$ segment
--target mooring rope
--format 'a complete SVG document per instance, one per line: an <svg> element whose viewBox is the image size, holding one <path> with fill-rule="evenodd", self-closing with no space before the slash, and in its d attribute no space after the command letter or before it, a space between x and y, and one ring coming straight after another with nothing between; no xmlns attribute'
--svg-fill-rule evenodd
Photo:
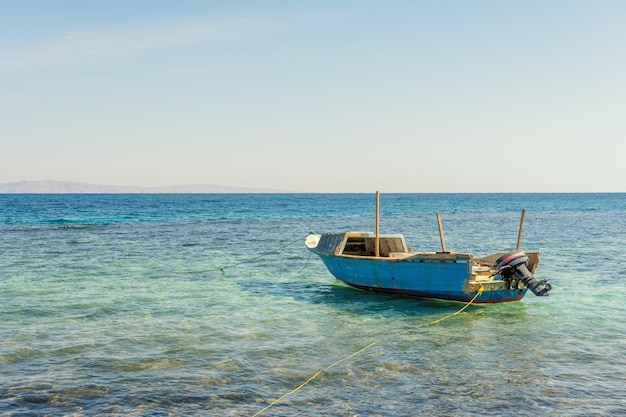
<svg viewBox="0 0 626 417"><path fill-rule="evenodd" d="M256 417L273 406L281 401L285 398L297 392L307 385L321 374L342 363L360 354L370 348L384 341L422 328L440 323L445 320L459 314L469 307L483 292L483 286L480 285L479 289L472 299L466 303L463 307L456 311L436 320L401 331L387 336L377 340L369 344L355 352L333 363L324 369L318 371L310 377L303 383L291 391L283 395L277 399L271 402L265 407L251 416Z"/></svg>
<svg viewBox="0 0 626 417"><path fill-rule="evenodd" d="M303 272L306 268L308 265L311 258L312 253L310 252L309 252L307 260L305 264L298 272L299 273Z"/></svg>
<svg viewBox="0 0 626 417"><path fill-rule="evenodd" d="M294 240L287 243L277 248L254 257L238 262L232 264L211 269L205 270L191 271L194 273L203 273L220 271L223 272L228 269L244 264L255 261L266 256L273 254L296 243L303 241L309 235L316 232L311 231L306 235L302 237L299 237ZM307 260L305 267L308 265L308 258ZM305 268L302 268L300 272ZM309 258L310 260L310 253Z"/></svg>

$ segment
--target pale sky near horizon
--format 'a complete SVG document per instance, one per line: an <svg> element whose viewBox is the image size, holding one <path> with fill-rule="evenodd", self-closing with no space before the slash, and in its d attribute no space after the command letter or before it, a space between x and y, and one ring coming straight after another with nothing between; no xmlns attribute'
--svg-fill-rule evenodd
<svg viewBox="0 0 626 417"><path fill-rule="evenodd" d="M207 184L311 192L626 192L626 1L498 1L150 1L0 1L0 183L46 179L113 185L157 186L191 184Z"/></svg>

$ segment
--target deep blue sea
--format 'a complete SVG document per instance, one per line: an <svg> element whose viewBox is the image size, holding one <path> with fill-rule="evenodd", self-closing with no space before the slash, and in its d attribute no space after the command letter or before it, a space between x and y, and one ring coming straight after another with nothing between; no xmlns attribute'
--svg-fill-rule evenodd
<svg viewBox="0 0 626 417"><path fill-rule="evenodd" d="M302 242L309 231L374 230L374 194L0 195L0 416L252 416L278 397L289 393L320 370L325 372L260 415L274 416L626 416L626 194L381 194L380 230L384 233L404 233L413 250L434 251L440 248L435 212L441 213L447 249L481 256L515 249L522 208L527 210L521 248L543 253L535 276L549 281L554 287L549 297L535 297L530 291L521 302L473 306L439 323L422 326L459 310L464 304L378 295L357 291L336 281L317 258L310 257ZM376 341L381 342L328 370L330 365Z"/></svg>

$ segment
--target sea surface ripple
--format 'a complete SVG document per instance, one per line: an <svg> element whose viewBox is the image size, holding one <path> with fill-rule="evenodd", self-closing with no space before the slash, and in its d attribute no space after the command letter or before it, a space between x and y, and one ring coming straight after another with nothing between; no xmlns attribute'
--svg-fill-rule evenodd
<svg viewBox="0 0 626 417"><path fill-rule="evenodd" d="M374 230L374 196L360 194L62 195L0 195L0 415L7 416L161 416L252 415L333 363L376 341L405 330L331 369L263 414L275 416L473 416L626 416L626 194L383 194L381 198L381 232L404 233L413 250L437 250L440 244L434 212L441 212L448 249L480 256L515 248L521 208L527 209L522 247L543 253L536 276L550 281L554 288L549 298L529 294L521 302L471 306L460 314L433 326L419 327L458 310L464 304L378 295L351 289L336 281L316 258L310 257L302 242L309 231Z"/></svg>

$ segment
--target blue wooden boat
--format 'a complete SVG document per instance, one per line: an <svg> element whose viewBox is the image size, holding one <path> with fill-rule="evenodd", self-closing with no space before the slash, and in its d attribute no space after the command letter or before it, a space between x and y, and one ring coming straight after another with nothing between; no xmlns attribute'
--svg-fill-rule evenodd
<svg viewBox="0 0 626 417"><path fill-rule="evenodd" d="M437 214L442 244L442 252L412 252L402 234L378 234L378 207L377 203L377 232L311 233L305 240L306 247L319 256L330 272L338 279L355 288L384 293L467 302L479 293L474 303L494 303L520 300L529 289L537 296L547 296L552 287L544 281L538 281L533 275L540 258L540 252L524 252L519 250L524 211L518 238L518 251L498 253L476 259L472 254L446 251L439 214Z"/></svg>

